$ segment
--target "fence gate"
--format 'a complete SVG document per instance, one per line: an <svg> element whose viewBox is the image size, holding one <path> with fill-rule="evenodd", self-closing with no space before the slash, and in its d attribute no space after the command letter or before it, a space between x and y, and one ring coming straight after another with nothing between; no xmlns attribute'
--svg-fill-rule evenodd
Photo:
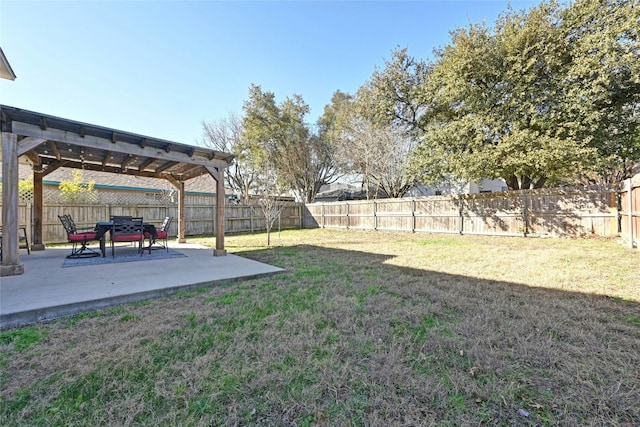
<svg viewBox="0 0 640 427"><path fill-rule="evenodd" d="M635 247L640 249L640 174L639 174L625 181L624 189L621 191L620 206L621 231L621 235L631 248Z"/></svg>

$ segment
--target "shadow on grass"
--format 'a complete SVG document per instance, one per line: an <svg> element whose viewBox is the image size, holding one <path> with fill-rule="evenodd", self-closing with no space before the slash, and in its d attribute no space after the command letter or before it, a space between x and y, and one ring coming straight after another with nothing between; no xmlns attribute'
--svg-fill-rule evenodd
<svg viewBox="0 0 640 427"><path fill-rule="evenodd" d="M464 424L479 421L539 425L560 423L564 425L607 424L640 425L640 307L638 303L604 296L524 285L510 282L480 279L463 274L453 274L389 265L390 255L300 245L280 249L243 252L243 256L286 268L298 285L323 286L330 297L348 301L324 313L347 331L376 337L380 345L371 353L370 383L384 385L385 390L412 390L412 394L425 388L433 390L423 402L439 414L434 420L428 413L417 413L411 422L431 422L454 419ZM411 411L406 407L394 416L392 406L404 407L397 395L379 417L371 405L371 424L406 418ZM401 353L392 358L393 343L404 342ZM428 376L430 381L417 380L422 374Z"/></svg>

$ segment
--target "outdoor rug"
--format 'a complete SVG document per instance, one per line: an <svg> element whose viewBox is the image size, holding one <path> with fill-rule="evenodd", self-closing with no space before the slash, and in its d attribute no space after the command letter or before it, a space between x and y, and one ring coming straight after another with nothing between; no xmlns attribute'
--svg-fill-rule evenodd
<svg viewBox="0 0 640 427"><path fill-rule="evenodd" d="M132 262L187 257L182 253L170 248L168 252L163 249L155 249L151 251L151 255L147 250L141 256L134 247L117 247L115 251L115 258L112 257L110 248L107 248L106 257L101 256L88 258L79 258L73 259L65 258L62 268L71 267L97 265L110 264L126 262Z"/></svg>

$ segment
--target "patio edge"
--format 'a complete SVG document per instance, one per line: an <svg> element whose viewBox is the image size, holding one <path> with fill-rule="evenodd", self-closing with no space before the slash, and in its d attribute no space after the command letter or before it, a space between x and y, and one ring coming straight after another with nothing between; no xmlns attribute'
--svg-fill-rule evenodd
<svg viewBox="0 0 640 427"><path fill-rule="evenodd" d="M115 296L68 304L27 310L0 315L0 330L24 326L36 323L52 321L60 318L72 316L79 313L93 311L109 307L159 298L176 294L183 291L189 291L205 287L213 287L217 285L237 282L271 276L286 271L282 270L251 275L212 280L157 289L135 293Z"/></svg>

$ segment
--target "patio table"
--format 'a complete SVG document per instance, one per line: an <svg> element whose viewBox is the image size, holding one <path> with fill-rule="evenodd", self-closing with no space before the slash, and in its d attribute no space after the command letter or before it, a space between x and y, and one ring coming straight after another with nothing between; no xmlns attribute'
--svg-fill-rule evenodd
<svg viewBox="0 0 640 427"><path fill-rule="evenodd" d="M112 221L100 221L96 223L95 229L97 232L96 237L100 242L100 249L104 258L106 255L106 237L107 231L111 230L113 223ZM152 239L157 237L157 231L155 225L148 223L143 223L143 231L148 234L152 236Z"/></svg>

